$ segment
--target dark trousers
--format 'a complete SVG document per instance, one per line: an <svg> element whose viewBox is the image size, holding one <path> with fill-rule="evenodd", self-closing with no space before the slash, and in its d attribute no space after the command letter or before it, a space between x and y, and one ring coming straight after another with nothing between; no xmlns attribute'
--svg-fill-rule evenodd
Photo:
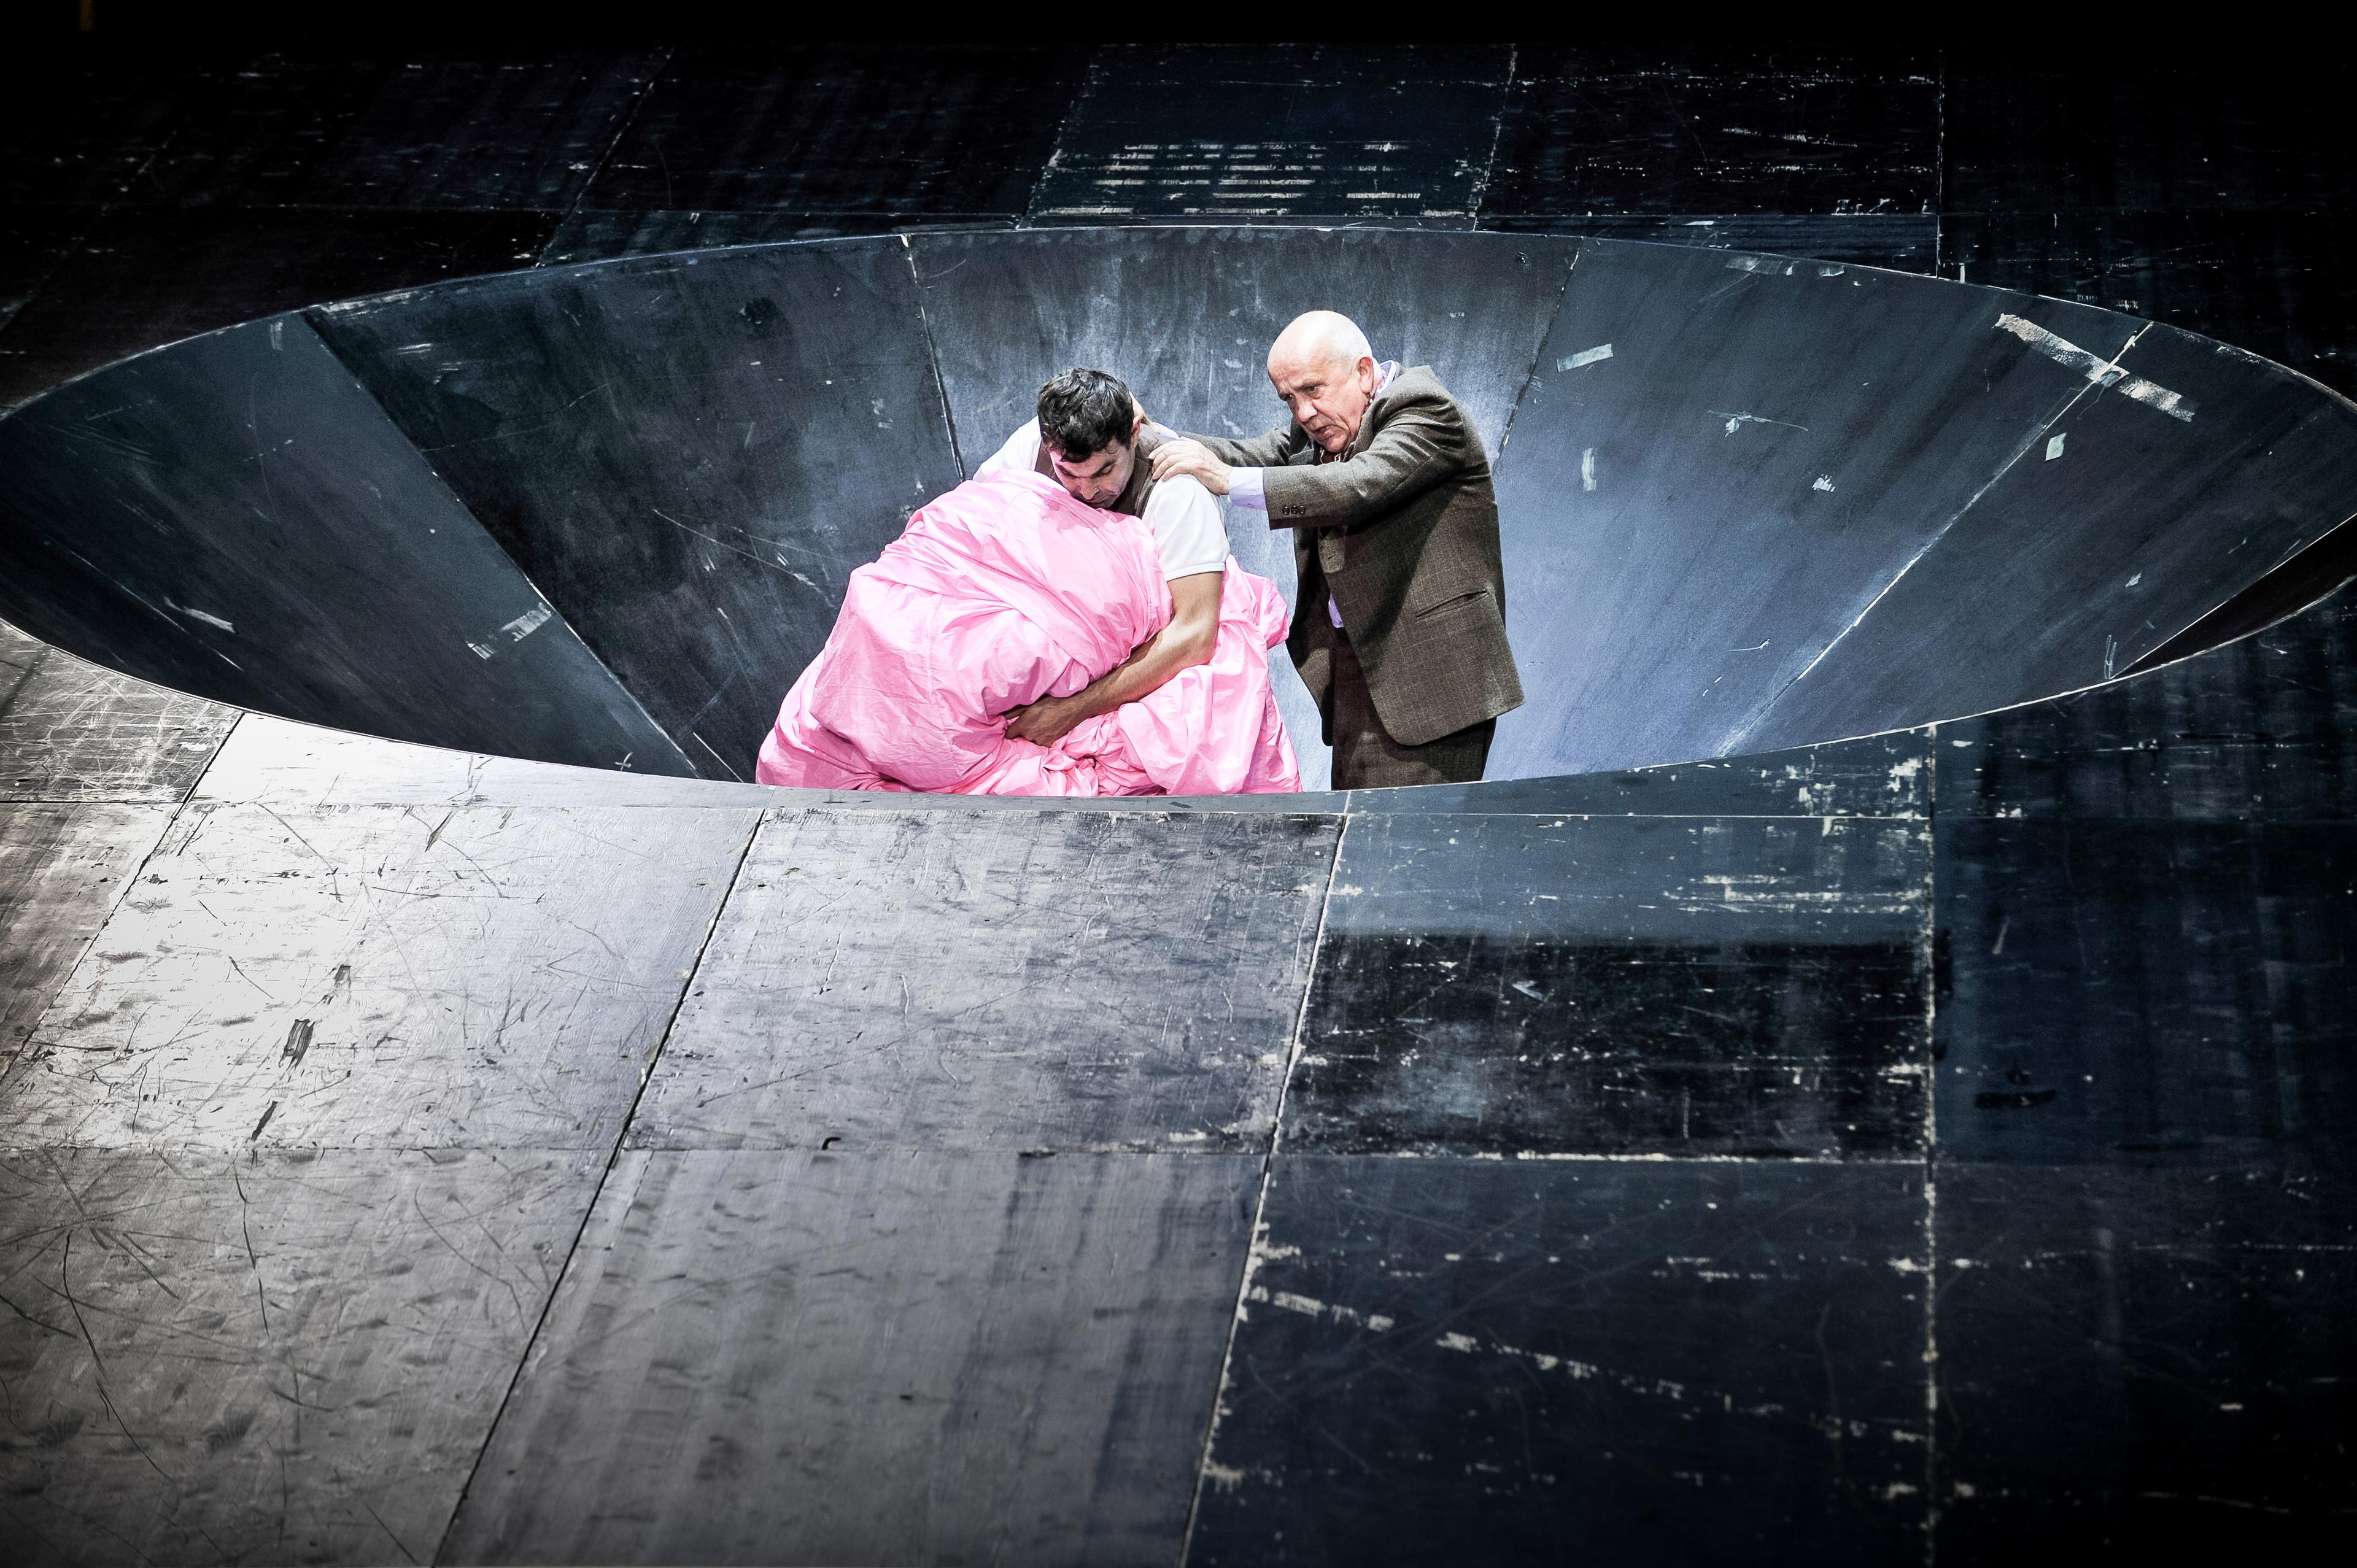
<svg viewBox="0 0 2357 1568"><path fill-rule="evenodd" d="M1330 705L1333 789L1349 789L1480 781L1497 725L1494 717L1417 746L1400 744L1383 727L1367 688L1363 669L1347 633L1338 632L1332 649Z"/></svg>

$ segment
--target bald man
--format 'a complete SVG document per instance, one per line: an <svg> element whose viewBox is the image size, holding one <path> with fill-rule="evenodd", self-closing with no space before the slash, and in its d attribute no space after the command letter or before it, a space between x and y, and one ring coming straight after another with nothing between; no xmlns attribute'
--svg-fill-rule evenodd
<svg viewBox="0 0 2357 1568"><path fill-rule="evenodd" d="M1157 478L1191 475L1238 509L1265 512L1273 528L1292 529L1299 588L1287 648L1320 712L1338 789L1475 781L1482 777L1498 715L1521 704L1523 695L1507 638L1497 513L1489 463L1473 423L1430 369L1377 362L1363 332L1345 316L1318 310L1293 320L1268 351L1267 373L1292 423L1251 441L1194 435L1165 443L1152 456Z"/></svg>

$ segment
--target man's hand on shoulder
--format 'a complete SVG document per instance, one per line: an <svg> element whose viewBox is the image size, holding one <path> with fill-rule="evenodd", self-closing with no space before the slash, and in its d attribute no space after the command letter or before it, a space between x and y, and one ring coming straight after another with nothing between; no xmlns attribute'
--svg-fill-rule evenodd
<svg viewBox="0 0 2357 1568"><path fill-rule="evenodd" d="M1009 710L1006 735L1011 738L1025 740L1045 746L1052 746L1093 713L1085 693L1064 698L1044 697L1028 705Z"/></svg>
<svg viewBox="0 0 2357 1568"><path fill-rule="evenodd" d="M1191 438L1182 437L1164 444L1152 454L1153 474L1157 483L1183 475L1196 478L1214 494L1226 495L1230 487L1230 468L1200 443Z"/></svg>

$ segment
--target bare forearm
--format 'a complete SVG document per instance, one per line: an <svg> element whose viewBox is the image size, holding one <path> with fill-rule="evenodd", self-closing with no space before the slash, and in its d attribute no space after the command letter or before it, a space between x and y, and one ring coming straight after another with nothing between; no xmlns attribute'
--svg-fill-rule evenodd
<svg viewBox="0 0 2357 1568"><path fill-rule="evenodd" d="M1203 573L1171 581L1173 617L1159 633L1112 671L1071 697L1041 699L1010 714L1008 736L1052 746L1079 724L1153 693L1184 670L1208 660L1215 646L1223 574Z"/></svg>
<svg viewBox="0 0 2357 1568"><path fill-rule="evenodd" d="M1090 684L1072 699L1082 718L1094 717L1152 693L1186 669L1206 662L1211 655L1211 639L1174 623L1114 669Z"/></svg>

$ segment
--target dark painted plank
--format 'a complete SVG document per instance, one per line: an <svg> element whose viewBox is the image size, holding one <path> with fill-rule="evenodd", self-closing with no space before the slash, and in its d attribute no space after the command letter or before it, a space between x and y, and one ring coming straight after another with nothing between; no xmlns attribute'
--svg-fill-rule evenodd
<svg viewBox="0 0 2357 1568"><path fill-rule="evenodd" d="M96 208L19 209L0 213L0 329L4 329L74 248L81 236L100 214Z"/></svg>
<svg viewBox="0 0 2357 1568"><path fill-rule="evenodd" d="M752 811L365 808L309 811L199 805L184 810L0 1090L10 1126L44 1144L160 1147L612 1147L757 820Z"/></svg>
<svg viewBox="0 0 2357 1568"><path fill-rule="evenodd" d="M959 481L903 242L890 239L542 272L313 313L323 333L487 528L703 773L746 779L783 693L825 641L850 573L898 535L912 510Z"/></svg>
<svg viewBox="0 0 2357 1568"><path fill-rule="evenodd" d="M28 38L21 21L12 27L8 55L0 60L0 208L21 209L37 204L100 203L120 199L170 137L193 102L214 91L233 68L234 50L199 48L163 51L42 46Z"/></svg>
<svg viewBox="0 0 2357 1568"><path fill-rule="evenodd" d="M156 345L311 303L529 263L552 231L554 216L514 212L422 212L116 208L91 227L51 278L0 336L0 408L15 404L60 381Z"/></svg>
<svg viewBox="0 0 2357 1568"><path fill-rule="evenodd" d="M1034 414L1039 386L1071 364L1097 365L1125 378L1156 417L1179 429L1255 435L1285 420L1265 377L1266 348L1289 319L1308 308L1342 308L1366 328L1380 356L1432 366L1462 402L1493 454L1498 450L1538 344L1560 299L1576 243L1545 239L1419 234L1404 245L1379 233L1219 230L1173 233L1096 231L919 237L914 242L927 314L963 461L971 469ZM1312 703L1281 653L1275 658L1278 698L1311 789L1326 786L1330 760ZM1229 511L1226 521L1238 563L1293 593L1290 540L1267 529L1260 514Z"/></svg>
<svg viewBox="0 0 2357 1568"><path fill-rule="evenodd" d="M0 1272L13 1312L0 1318L0 1378L8 1389L13 1438L0 1451L12 1563L429 1561L593 1195L603 1159L539 1154L377 1153L180 1155L45 1152L0 1155Z"/></svg>
<svg viewBox="0 0 2357 1568"><path fill-rule="evenodd" d="M1947 991L1937 1012L1937 1111L1942 1151L1956 1158L2042 1164L2191 1164L2243 1169L2351 1170L2350 1128L2357 1125L2357 829L2347 824L2093 822L1948 821L1938 833L1938 931Z"/></svg>
<svg viewBox="0 0 2357 1568"><path fill-rule="evenodd" d="M1261 1177L1257 1158L964 1155L898 1152L873 1155L738 1153L627 1154L619 1165L446 1547L451 1562L590 1563L626 1562L1169 1563L1177 1554Z"/></svg>
<svg viewBox="0 0 2357 1568"><path fill-rule="evenodd" d="M2343 1183L2227 1173L1963 1168L1944 1169L1939 1178L1940 1560L2144 1558L2164 1562L2307 1554L2357 1508L2347 1441L2357 1422L2357 1328L2345 1305L2357 1287L2357 1204Z"/></svg>
<svg viewBox="0 0 2357 1568"><path fill-rule="evenodd" d="M2187 821L2336 822L2357 820L2357 595L2345 591L2298 616L2209 654L2070 697L1936 727L1941 816L2140 818Z"/></svg>
<svg viewBox="0 0 2357 1568"><path fill-rule="evenodd" d="M1513 232L1544 232L1821 259L1931 274L1939 259L1942 219L1932 212L1797 213L1516 212L1483 209L1480 228Z"/></svg>
<svg viewBox="0 0 2357 1568"><path fill-rule="evenodd" d="M0 523L12 570L0 585L0 611L36 635L135 675L242 706L400 737L594 765L684 774L693 770L506 556L298 316L250 324L76 384L0 423L0 463L11 476Z"/></svg>
<svg viewBox="0 0 2357 1568"><path fill-rule="evenodd" d="M580 192L645 91L661 56L651 52L466 59L429 53L332 58L303 52L261 56L192 100L168 141L125 185L128 199L182 204L432 209L563 209Z"/></svg>
<svg viewBox="0 0 2357 1568"><path fill-rule="evenodd" d="M1286 1147L1343 1154L1898 1155L1926 1143L1929 845L1920 825L1855 821L1352 816L1344 838L1284 1117Z"/></svg>
<svg viewBox="0 0 2357 1568"><path fill-rule="evenodd" d="M675 55L590 188L585 206L677 210L787 210L816 216L1021 213L1086 65L1086 48L1059 41L1009 47L911 40L775 46L742 43L685 49Z"/></svg>
<svg viewBox="0 0 2357 1568"><path fill-rule="evenodd" d="M185 798L239 716L237 711L102 669L47 646L0 621L0 800L113 800L168 802Z"/></svg>
<svg viewBox="0 0 2357 1568"><path fill-rule="evenodd" d="M1923 1199L1921 1174L1908 1168L1627 1162L1566 1165L1285 1156L1276 1163L1210 1453L1189 1563L1904 1561L1921 1552L1925 1462Z"/></svg>
<svg viewBox="0 0 2357 1568"><path fill-rule="evenodd" d="M1824 684L1811 664L2005 465L2088 386L2083 374L2036 353L1994 323L2013 313L2108 354L2128 340L2134 322L2075 306L1835 263L1586 242L1499 469L1511 628L1525 689L1547 695L1500 721L1492 774L1579 772L1723 756L1841 738L1950 714L1911 711L1862 723L1839 707L1812 729L1788 725L1770 737L1757 729L1761 714L1796 680Z"/></svg>
<svg viewBox="0 0 2357 1568"><path fill-rule="evenodd" d="M1969 714L2109 680L2357 510L2357 409L2305 379L2203 338L2153 325L2118 361L2130 379L2083 397L2053 424L2044 445L2021 456L1882 596L1807 679L1785 692L1754 733L1761 743L1791 745L1836 725L1854 729ZM2173 416L2150 399L2181 398Z"/></svg>
<svg viewBox="0 0 2357 1568"><path fill-rule="evenodd" d="M1031 215L1041 222L1121 217L1143 221L1206 217L1245 221L1273 216L1399 217L1469 223L1477 208L1505 92L1512 51L1503 44L1352 45L1263 44L1114 46L1100 50L1031 203Z"/></svg>
<svg viewBox="0 0 2357 1568"><path fill-rule="evenodd" d="M783 811L764 822L632 1125L632 1146L1251 1151L1266 1145L1340 826L1333 818L1263 814L1177 816L1034 811L1014 814Z"/></svg>
<svg viewBox="0 0 2357 1568"><path fill-rule="evenodd" d="M121 897L129 879L162 835L172 815L170 808L129 803L0 803L0 1073L5 1071L63 984L70 972Z"/></svg>
<svg viewBox="0 0 2357 1568"><path fill-rule="evenodd" d="M1721 212L1833 213L1931 210L1938 196L1940 91L1936 63L1930 59L1708 55L1695 50L1617 51L1567 44L1524 44L1516 49L1515 74L1482 213Z"/></svg>
<svg viewBox="0 0 2357 1568"><path fill-rule="evenodd" d="M577 209L565 216L540 258L542 265L562 265L685 250L848 237L942 228L1012 228L1017 220L1012 215L957 215L914 218L893 214L831 214L817 221L809 214L757 209L749 211Z"/></svg>
<svg viewBox="0 0 2357 1568"><path fill-rule="evenodd" d="M1968 280L2102 304L2235 344L2312 376L2347 395L2357 392L2357 281L2340 262L2357 242L2357 226L2346 207L2316 212L2008 212L1950 215L1942 220L1943 261L1960 266Z"/></svg>
<svg viewBox="0 0 2357 1568"><path fill-rule="evenodd" d="M2207 50L2161 61L2128 59L2106 49L2095 69L2075 69L2066 60L2042 70L2035 59L1986 60L1967 50L1945 72L1943 206L1956 212L2327 210L2348 206L2357 191L2334 93L2339 67L2329 52L2271 48L2261 70Z"/></svg>
<svg viewBox="0 0 2357 1568"><path fill-rule="evenodd" d="M1931 810L1930 731L1909 730L1822 746L1682 765L1566 777L1500 779L1471 785L1435 785L1360 796L1361 806L1384 814L1666 816L1872 817L1921 818Z"/></svg>

